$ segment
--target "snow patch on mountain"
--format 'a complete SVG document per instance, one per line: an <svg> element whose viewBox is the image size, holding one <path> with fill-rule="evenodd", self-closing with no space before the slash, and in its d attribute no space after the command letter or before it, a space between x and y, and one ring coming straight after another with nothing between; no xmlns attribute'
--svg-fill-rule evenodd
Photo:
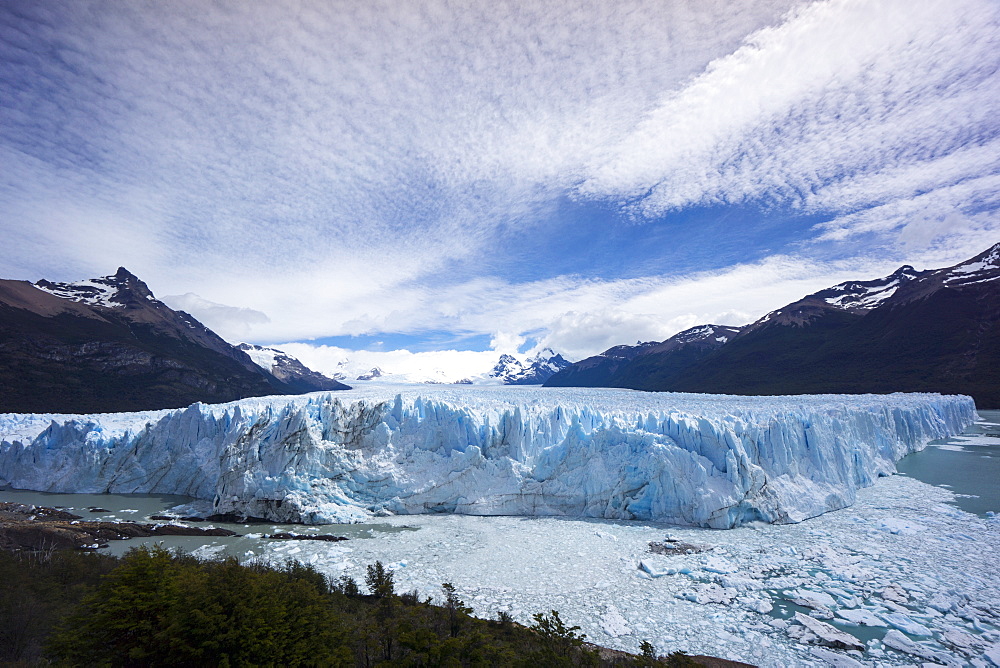
<svg viewBox="0 0 1000 668"><path fill-rule="evenodd" d="M278 357L287 355L276 349L245 343L241 343L236 346L248 355L254 363L270 373L276 365Z"/></svg>
<svg viewBox="0 0 1000 668"><path fill-rule="evenodd" d="M893 281L887 285L878 289L869 289L862 292L862 294L846 294L835 297L829 297L824 300L828 303L846 309L854 308L859 309L872 309L876 307L895 293L899 286L899 281Z"/></svg>
<svg viewBox="0 0 1000 668"><path fill-rule="evenodd" d="M549 515L651 520L724 529L754 521L795 522L853 503L857 490L894 471L894 461L934 439L961 432L977 415L969 397L925 394L765 397L641 393L625 390L434 386L407 388L372 385L359 389L294 397L265 397L212 406L200 404L154 416L147 413L46 418L0 415L0 483L43 491L183 494L213 501L214 512L309 523L360 521L374 514L445 512L482 515Z"/></svg>
<svg viewBox="0 0 1000 668"><path fill-rule="evenodd" d="M968 284L1000 279L1000 242L969 261L946 270L946 274L942 280L947 284Z"/></svg>
<svg viewBox="0 0 1000 668"><path fill-rule="evenodd" d="M542 384L549 378L559 371L571 365L571 363L549 348L544 348L535 355L522 362L510 354L502 354L498 362L490 372L488 377L500 380L503 384L514 385L523 385Z"/></svg>
<svg viewBox="0 0 1000 668"><path fill-rule="evenodd" d="M712 325L701 325L684 331L674 336L676 340L684 343L703 340L711 337L715 332L715 331Z"/></svg>
<svg viewBox="0 0 1000 668"><path fill-rule="evenodd" d="M122 308L126 305L123 300L117 298L122 290L126 288L130 278L134 282L138 283L138 279L123 268L119 268L117 273L112 275L73 282L54 282L42 279L32 285L38 289L63 299L92 306L97 306L107 308ZM141 291L146 299L152 302L160 303L146 288Z"/></svg>
<svg viewBox="0 0 1000 668"><path fill-rule="evenodd" d="M68 283L52 283L43 280L36 283L35 287L45 292L64 299L93 306L100 306L111 308L122 305L113 303L111 299L117 292L117 287L111 283L114 276Z"/></svg>
<svg viewBox="0 0 1000 668"><path fill-rule="evenodd" d="M367 372L363 374L357 376L356 380L363 381L368 381L383 377L383 371L378 367L373 367Z"/></svg>

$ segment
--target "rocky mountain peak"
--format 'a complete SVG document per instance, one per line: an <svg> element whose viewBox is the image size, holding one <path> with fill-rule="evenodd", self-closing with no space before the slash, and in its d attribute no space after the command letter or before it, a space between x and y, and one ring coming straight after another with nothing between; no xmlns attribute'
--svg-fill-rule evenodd
<svg viewBox="0 0 1000 668"><path fill-rule="evenodd" d="M297 391L307 392L321 390L332 390L347 389L347 386L341 383L335 378L331 378L310 369L296 358L278 349L247 343L240 343L237 348L247 354L253 362L279 380Z"/></svg>
<svg viewBox="0 0 1000 668"><path fill-rule="evenodd" d="M364 374L357 376L356 380L364 381L371 380L381 377L383 375L383 371L378 367L373 367L370 371Z"/></svg>
<svg viewBox="0 0 1000 668"><path fill-rule="evenodd" d="M540 384L562 369L572 364L550 348L543 348L530 358L523 362L509 354L502 354L497 363L491 371L488 376L501 380L504 384Z"/></svg>
<svg viewBox="0 0 1000 668"><path fill-rule="evenodd" d="M119 267L115 274L76 282L55 282L42 279L34 284L37 288L58 297L77 303L106 308L139 307L149 302L159 303L144 282L123 267Z"/></svg>

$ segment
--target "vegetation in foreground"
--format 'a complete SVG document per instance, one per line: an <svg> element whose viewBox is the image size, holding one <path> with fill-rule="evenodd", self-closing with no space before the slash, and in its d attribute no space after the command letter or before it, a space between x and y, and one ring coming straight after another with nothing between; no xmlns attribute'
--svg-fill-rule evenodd
<svg viewBox="0 0 1000 668"><path fill-rule="evenodd" d="M297 666L675 666L698 665L681 653L660 659L646 642L643 657L608 651L587 644L578 627L566 625L557 611L536 614L531 627L520 626L504 613L495 621L475 619L449 583L442 584L441 606L415 592L396 594L392 574L378 562L369 567L365 584L370 594L362 594L358 583L347 577L331 582L316 570L293 561L279 567L260 562L241 564L235 559L208 561L156 547L138 547L122 557L66 551L30 554L0 551L0 662L6 665L169 666Z"/></svg>

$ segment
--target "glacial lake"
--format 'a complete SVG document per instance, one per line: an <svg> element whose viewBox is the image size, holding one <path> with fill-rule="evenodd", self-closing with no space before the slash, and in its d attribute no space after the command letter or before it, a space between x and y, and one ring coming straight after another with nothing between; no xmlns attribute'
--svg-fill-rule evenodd
<svg viewBox="0 0 1000 668"><path fill-rule="evenodd" d="M1000 410L984 411L978 411L982 420L974 424L959 437L932 441L925 449L907 456L897 462L897 470L902 474L930 484L947 488L956 494L955 505L968 512L983 516L988 512L1000 513Z"/></svg>

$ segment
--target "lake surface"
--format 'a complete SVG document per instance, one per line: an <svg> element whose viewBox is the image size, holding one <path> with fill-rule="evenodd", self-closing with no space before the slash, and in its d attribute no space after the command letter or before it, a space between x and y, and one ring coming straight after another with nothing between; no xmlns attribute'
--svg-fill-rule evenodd
<svg viewBox="0 0 1000 668"><path fill-rule="evenodd" d="M925 449L907 456L897 462L897 470L902 474L933 485L947 488L956 494L955 505L968 512L983 516L988 512L1000 512L1000 410L979 411L982 420L973 425L959 437L932 441Z"/></svg>
<svg viewBox="0 0 1000 668"><path fill-rule="evenodd" d="M262 535L282 532L311 535L331 535L342 536L353 540L370 538L377 533L392 533L411 530L407 527L377 522L358 524L307 526L297 524L253 523L249 524L220 522L186 522L192 526L218 527L231 530L242 535L238 537L162 536L139 539L109 541L107 552L118 555L124 554L129 549L143 543L160 544L167 548L180 548L194 552L235 556L241 559L264 554L263 544L273 541L262 539ZM149 516L163 514L179 505L178 514L184 514L184 506L197 501L189 497L172 495L112 494L65 494L0 488L0 501L5 501L64 509L80 516L83 520L112 521L116 520L155 523Z"/></svg>

